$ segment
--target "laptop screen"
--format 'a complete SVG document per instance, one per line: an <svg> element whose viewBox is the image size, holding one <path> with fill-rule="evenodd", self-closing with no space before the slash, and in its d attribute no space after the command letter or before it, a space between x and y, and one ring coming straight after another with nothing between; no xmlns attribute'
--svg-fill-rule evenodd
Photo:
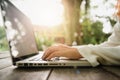
<svg viewBox="0 0 120 80"><path fill-rule="evenodd" d="M7 37L10 47L10 51L13 58L17 58L28 55L36 53L38 53L37 46L35 40L34 31L33 33L34 29L33 31L33 25L31 23L30 19L25 15L10 2L8 0L4 0L3 4L2 5L2 9L4 12L3 11L4 15L3 13L4 18L6 33L7 33Z"/></svg>

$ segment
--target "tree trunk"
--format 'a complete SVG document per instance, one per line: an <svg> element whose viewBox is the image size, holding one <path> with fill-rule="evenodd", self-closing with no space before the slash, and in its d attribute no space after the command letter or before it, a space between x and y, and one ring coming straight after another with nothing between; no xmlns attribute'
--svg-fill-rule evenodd
<svg viewBox="0 0 120 80"><path fill-rule="evenodd" d="M65 11L64 15L65 13L65 17L64 21L65 19L64 23L65 21L65 26L64 26L66 34L66 42L68 45L72 45L72 44L74 41L78 43L76 44L80 44L81 39L80 32L81 34L81 30L79 21L80 15L80 7L82 0L62 0L64 7Z"/></svg>

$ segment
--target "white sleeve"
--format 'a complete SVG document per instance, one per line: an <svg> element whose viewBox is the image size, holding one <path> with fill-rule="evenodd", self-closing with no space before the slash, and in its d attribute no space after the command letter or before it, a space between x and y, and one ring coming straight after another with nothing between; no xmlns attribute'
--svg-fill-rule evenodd
<svg viewBox="0 0 120 80"><path fill-rule="evenodd" d="M99 45L90 45L76 46L76 47L81 55L85 58L90 62L92 66L96 66L100 64L105 65L120 65L120 24L118 23L114 26L114 30L112 34L108 39L109 40Z"/></svg>

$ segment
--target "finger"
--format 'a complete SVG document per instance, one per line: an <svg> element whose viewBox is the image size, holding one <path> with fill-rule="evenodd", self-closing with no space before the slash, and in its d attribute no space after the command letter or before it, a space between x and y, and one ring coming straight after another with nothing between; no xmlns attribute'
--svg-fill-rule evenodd
<svg viewBox="0 0 120 80"><path fill-rule="evenodd" d="M42 57L42 59L44 59L46 55L50 52L51 49L49 47L44 53Z"/></svg>
<svg viewBox="0 0 120 80"><path fill-rule="evenodd" d="M60 49L60 51L64 49L62 48L68 48L68 46L63 45L65 46L61 45L57 45L55 46L49 47L45 52L43 56L42 57L43 60L47 58L50 54L56 51L59 51Z"/></svg>
<svg viewBox="0 0 120 80"><path fill-rule="evenodd" d="M49 52L45 53L45 55L43 55L42 59L44 60L45 59L51 54L55 51L49 51L51 52L47 51Z"/></svg>
<svg viewBox="0 0 120 80"><path fill-rule="evenodd" d="M50 60L50 59L55 57L59 57L59 53L57 52L55 52L51 54L47 57L46 56L46 60Z"/></svg>
<svg viewBox="0 0 120 80"><path fill-rule="evenodd" d="M55 47L51 47L47 49L42 57L42 59L44 59L52 53L58 49L53 48Z"/></svg>

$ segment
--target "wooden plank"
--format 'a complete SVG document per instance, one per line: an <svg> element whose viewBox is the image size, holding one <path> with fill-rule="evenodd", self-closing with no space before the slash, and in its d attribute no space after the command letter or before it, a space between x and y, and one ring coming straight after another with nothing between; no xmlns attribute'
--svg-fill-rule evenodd
<svg viewBox="0 0 120 80"><path fill-rule="evenodd" d="M46 80L51 70L52 69L46 68L18 68L14 66L12 66L7 68L6 68L2 70L0 70L0 80Z"/></svg>
<svg viewBox="0 0 120 80"><path fill-rule="evenodd" d="M104 65L103 69L104 69L112 74L120 77L120 66L109 66L105 67Z"/></svg>
<svg viewBox="0 0 120 80"><path fill-rule="evenodd" d="M7 58L1 59L0 60L0 69L2 69L12 65L12 61L10 57Z"/></svg>
<svg viewBox="0 0 120 80"><path fill-rule="evenodd" d="M105 71L101 68L82 68L76 69L70 68L72 69L68 68L63 68L59 69L61 68L56 68L55 70L54 68L48 80L120 80L120 78L113 75L108 72Z"/></svg>
<svg viewBox="0 0 120 80"><path fill-rule="evenodd" d="M4 52L0 52L0 59L8 57L10 57L10 55L9 51L2 51Z"/></svg>
<svg viewBox="0 0 120 80"><path fill-rule="evenodd" d="M0 54L7 53L9 53L9 51L0 51Z"/></svg>

